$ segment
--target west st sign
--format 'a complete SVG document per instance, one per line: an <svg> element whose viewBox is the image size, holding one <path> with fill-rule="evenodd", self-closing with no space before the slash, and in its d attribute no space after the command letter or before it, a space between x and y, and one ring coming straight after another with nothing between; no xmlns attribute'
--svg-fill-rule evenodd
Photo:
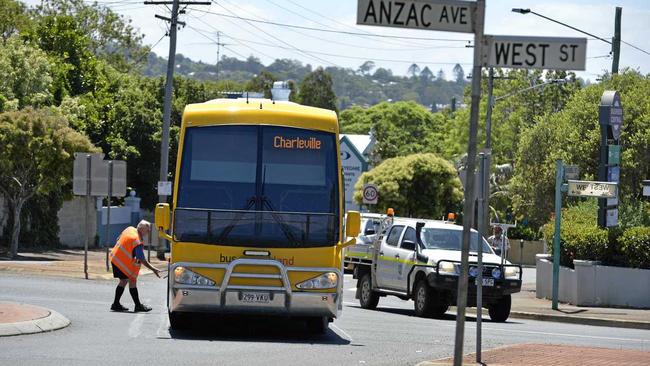
<svg viewBox="0 0 650 366"><path fill-rule="evenodd" d="M444 1L428 0L358 0L357 17L357 24L378 26L472 33L472 21L476 8L476 2L448 0ZM580 38L541 37L486 35L482 38L484 43L482 66L512 68L546 69L563 70L585 70L587 39Z"/></svg>

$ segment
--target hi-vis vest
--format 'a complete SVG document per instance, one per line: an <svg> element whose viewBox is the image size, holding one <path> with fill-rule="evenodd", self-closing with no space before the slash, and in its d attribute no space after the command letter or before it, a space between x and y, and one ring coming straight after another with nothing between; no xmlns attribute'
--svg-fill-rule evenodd
<svg viewBox="0 0 650 366"><path fill-rule="evenodd" d="M139 245L143 244L140 240L136 227L129 226L120 235L116 244L111 251L110 256L112 264L116 266L126 275L131 279L136 279L140 269L140 264L133 256L133 249Z"/></svg>

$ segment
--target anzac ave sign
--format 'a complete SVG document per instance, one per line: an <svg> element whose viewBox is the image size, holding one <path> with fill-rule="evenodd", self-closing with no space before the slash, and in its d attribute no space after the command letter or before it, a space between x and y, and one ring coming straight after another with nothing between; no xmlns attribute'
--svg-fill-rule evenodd
<svg viewBox="0 0 650 366"><path fill-rule="evenodd" d="M403 1L389 0L358 0L357 15L357 24L391 27L420 29L469 33L473 33L472 18L476 8L476 2L448 0L444 1L430 0L407 0Z"/></svg>
<svg viewBox="0 0 650 366"><path fill-rule="evenodd" d="M568 180L568 195L571 196L590 197L605 198L613 198L617 197L617 183L609 182L587 181Z"/></svg>
<svg viewBox="0 0 650 366"><path fill-rule="evenodd" d="M486 49L486 66L495 67L541 69L568 70L585 70L587 38L579 38L539 37L517 36L485 35Z"/></svg>

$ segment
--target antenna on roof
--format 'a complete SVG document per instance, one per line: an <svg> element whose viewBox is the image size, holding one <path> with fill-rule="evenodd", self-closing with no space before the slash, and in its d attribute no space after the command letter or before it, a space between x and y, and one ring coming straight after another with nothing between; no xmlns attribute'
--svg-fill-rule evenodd
<svg viewBox="0 0 650 366"><path fill-rule="evenodd" d="M246 102L248 105L249 101L249 93L247 90L246 95Z"/></svg>

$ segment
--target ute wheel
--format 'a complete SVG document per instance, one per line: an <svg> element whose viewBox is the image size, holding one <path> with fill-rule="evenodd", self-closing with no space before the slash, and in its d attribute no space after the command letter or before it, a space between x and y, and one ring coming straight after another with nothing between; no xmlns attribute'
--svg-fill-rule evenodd
<svg viewBox="0 0 650 366"><path fill-rule="evenodd" d="M171 311L169 314L170 328L173 330L180 330L187 329L190 324L189 314Z"/></svg>
<svg viewBox="0 0 650 366"><path fill-rule="evenodd" d="M360 294L359 298L361 307L365 309L374 309L377 307L379 300L379 295L372 290L371 279L371 275L367 273L363 275L360 281L359 288L360 286Z"/></svg>
<svg viewBox="0 0 650 366"><path fill-rule="evenodd" d="M414 303L415 315L419 317L428 317L432 315L432 310L434 303L433 294L433 290L430 288L425 280L421 280L416 283L414 294Z"/></svg>
<svg viewBox="0 0 650 366"><path fill-rule="evenodd" d="M508 294L502 297L495 303L488 306L489 314L492 321L497 322L504 322L508 319L511 309L511 295Z"/></svg>
<svg viewBox="0 0 650 366"><path fill-rule="evenodd" d="M311 317L306 319L306 323L307 329L310 333L315 334L321 335L327 333L329 321L328 317L320 316L322 317Z"/></svg>

